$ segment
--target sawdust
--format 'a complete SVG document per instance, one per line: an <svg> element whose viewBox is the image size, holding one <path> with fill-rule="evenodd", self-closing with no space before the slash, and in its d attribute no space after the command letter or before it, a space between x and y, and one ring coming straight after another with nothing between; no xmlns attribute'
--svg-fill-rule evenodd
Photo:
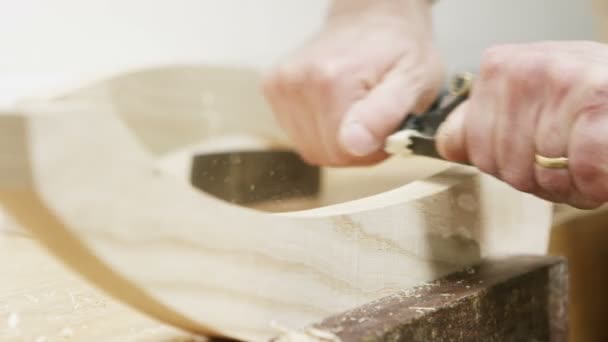
<svg viewBox="0 0 608 342"><path fill-rule="evenodd" d="M72 338L74 335L74 331L70 327L66 327L62 329L60 333L61 337L65 338L66 339Z"/></svg>
<svg viewBox="0 0 608 342"><path fill-rule="evenodd" d="M20 318L18 314L13 312L14 313L10 313L7 319L7 324L9 328L13 329L17 328L18 325L20 321Z"/></svg>

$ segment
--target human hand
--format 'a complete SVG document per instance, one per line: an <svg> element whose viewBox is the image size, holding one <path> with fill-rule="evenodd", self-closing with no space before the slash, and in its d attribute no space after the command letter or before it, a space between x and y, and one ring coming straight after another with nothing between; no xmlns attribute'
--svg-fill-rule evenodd
<svg viewBox="0 0 608 342"><path fill-rule="evenodd" d="M366 0L343 0L336 2L325 27L316 37L275 69L265 81L264 91L279 123L286 131L303 158L311 164L338 166L370 164L381 160L387 156L382 150L385 138L395 131L408 112L423 110L432 103L441 84L442 70L438 55L431 43L430 12L428 0L398 0L388 1Z"/></svg>
<svg viewBox="0 0 608 342"><path fill-rule="evenodd" d="M498 46L487 50L483 57L479 76L475 83L469 99L454 111L440 128L437 137L438 149L444 158L454 161L468 161L484 172L493 175L520 190L554 202L565 203L582 208L593 208L608 201L608 46L591 42L541 42L543 43ZM535 162L535 154L551 158L568 157L567 168L555 169L543 167Z"/></svg>

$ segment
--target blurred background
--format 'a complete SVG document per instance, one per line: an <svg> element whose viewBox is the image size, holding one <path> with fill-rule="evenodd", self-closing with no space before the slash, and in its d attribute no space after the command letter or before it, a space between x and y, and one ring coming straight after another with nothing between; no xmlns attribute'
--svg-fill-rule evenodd
<svg viewBox="0 0 608 342"><path fill-rule="evenodd" d="M0 0L0 92L8 92L19 85L12 83L13 79L29 79L35 83L75 74L100 73L106 70L179 62L244 67L263 70L271 66L286 53L298 46L322 25L328 2L323 0L258 0L254 1L232 0L177 0L167 1L125 0L88 1L66 0ZM608 5L599 1L593 7L592 0L483 0L439 0L434 9L436 39L451 72L463 69L476 70L482 49L493 44L545 40L599 40L606 37L602 33L602 11L608 19ZM551 253L569 256L572 274L571 291L572 341L608 341L608 325L604 324L608 311L608 215L598 212L559 222L553 232Z"/></svg>
<svg viewBox="0 0 608 342"><path fill-rule="evenodd" d="M208 63L268 67L288 51L298 46L322 24L329 0L259 0L253 1L231 0L174 0L170 1L114 0L87 2L72 0L2 0L0 14L0 72L71 72L118 64L127 65L144 62L155 63L179 58ZM506 0L439 0L434 9L436 39L451 68L476 68L481 50L494 43L529 41L545 39L598 39L597 24L594 20L591 0Z"/></svg>

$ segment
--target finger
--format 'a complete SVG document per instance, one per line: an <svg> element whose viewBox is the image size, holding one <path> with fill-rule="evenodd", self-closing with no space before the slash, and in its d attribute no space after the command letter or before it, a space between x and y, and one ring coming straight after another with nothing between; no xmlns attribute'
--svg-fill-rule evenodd
<svg viewBox="0 0 608 342"><path fill-rule="evenodd" d="M375 87L367 96L353 105L342 122L339 133L339 143L346 152L354 156L366 156L380 150L387 136L394 132L407 114L414 108L422 95L429 92L429 89L438 89L441 77L440 76L428 78L428 72L402 67L397 67L388 73L382 82Z"/></svg>
<svg viewBox="0 0 608 342"><path fill-rule="evenodd" d="M538 187L535 178L535 135L537 122L543 107L540 100L543 96L544 90L544 65L539 65L534 58L518 58L507 70L508 85L505 93L501 97L499 106L503 109L497 112L495 127L495 146L498 177L520 191L531 193L535 192Z"/></svg>
<svg viewBox="0 0 608 342"><path fill-rule="evenodd" d="M494 134L495 118L500 107L496 106L496 100L502 96L502 89L496 86L497 81L488 82L480 81L477 86L473 88L466 118L465 144L469 161L485 173L496 176L497 174L497 168L495 158L495 143Z"/></svg>
<svg viewBox="0 0 608 342"><path fill-rule="evenodd" d="M315 140L309 140L305 142L310 146L315 148L317 164L329 166L337 166L340 159L334 148L335 142L335 128L333 115L337 112L338 108L347 106L346 98L349 94L348 83L348 79L342 77L343 70L335 65L326 64L322 65L309 64L306 68L306 79L303 85L299 90L303 108L305 107L308 115L296 118L295 121L303 125L305 124L314 129L315 135L310 137ZM333 126L334 134L328 134Z"/></svg>
<svg viewBox="0 0 608 342"><path fill-rule="evenodd" d="M544 79L548 80L546 87L547 91L546 100L544 110L539 116L535 141L536 153L544 157L553 158L568 157L569 142L573 123L579 111L578 107L584 100L584 94L574 86L579 84L580 69L576 64L560 61L559 65L550 66L550 71ZM556 202L567 202L571 194L575 191L569 169L551 169L535 165L535 178L538 185L546 192L550 194Z"/></svg>
<svg viewBox="0 0 608 342"><path fill-rule="evenodd" d="M271 79L266 82L264 90L277 120L287 133L289 137L304 160L312 164L321 164L325 159L322 153L323 149L319 144L320 141L314 116L311 113L308 102L303 91L307 79L305 74L302 69L295 66L281 66Z"/></svg>
<svg viewBox="0 0 608 342"><path fill-rule="evenodd" d="M469 101L465 101L453 111L439 128L437 135L437 148L442 157L448 160L456 162L468 162L468 156L465 135L465 128L466 116L469 105Z"/></svg>
<svg viewBox="0 0 608 342"><path fill-rule="evenodd" d="M583 114L577 119L572 130L570 148L570 169L575 187L590 200L603 203L608 201L608 136L607 132L608 128L608 110L604 110L594 111Z"/></svg>
<svg viewBox="0 0 608 342"><path fill-rule="evenodd" d="M362 75L353 75L358 70L353 70L348 66L333 64L315 68L309 72L308 86L304 90L304 95L310 105L311 114L315 116L314 121L321 140L317 143L323 147L323 153L327 160L327 165L338 166L358 162L339 148L336 132L345 113L352 104L365 96L369 90L364 81L371 79Z"/></svg>
<svg viewBox="0 0 608 342"><path fill-rule="evenodd" d="M606 201L598 201L594 200L583 194L578 191L574 191L566 203L574 207L579 209L590 210L595 209L603 205Z"/></svg>

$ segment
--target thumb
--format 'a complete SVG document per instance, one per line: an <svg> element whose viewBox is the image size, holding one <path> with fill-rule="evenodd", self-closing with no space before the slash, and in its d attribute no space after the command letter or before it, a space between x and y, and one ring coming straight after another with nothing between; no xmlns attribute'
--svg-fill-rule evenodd
<svg viewBox="0 0 608 342"><path fill-rule="evenodd" d="M338 136L338 140L343 150L351 155L359 157L367 156L381 149L384 145L385 139L396 130L408 113L416 107L420 108L423 100L428 106L436 96L441 79L440 74L432 86L421 84L421 78L419 72L406 73L402 70L393 70L364 98L352 106L342 121Z"/></svg>
<svg viewBox="0 0 608 342"><path fill-rule="evenodd" d="M458 162L466 162L468 159L465 134L465 124L466 114L469 103L469 101L465 101L453 111L439 128L436 137L437 148L442 157L448 160Z"/></svg>

